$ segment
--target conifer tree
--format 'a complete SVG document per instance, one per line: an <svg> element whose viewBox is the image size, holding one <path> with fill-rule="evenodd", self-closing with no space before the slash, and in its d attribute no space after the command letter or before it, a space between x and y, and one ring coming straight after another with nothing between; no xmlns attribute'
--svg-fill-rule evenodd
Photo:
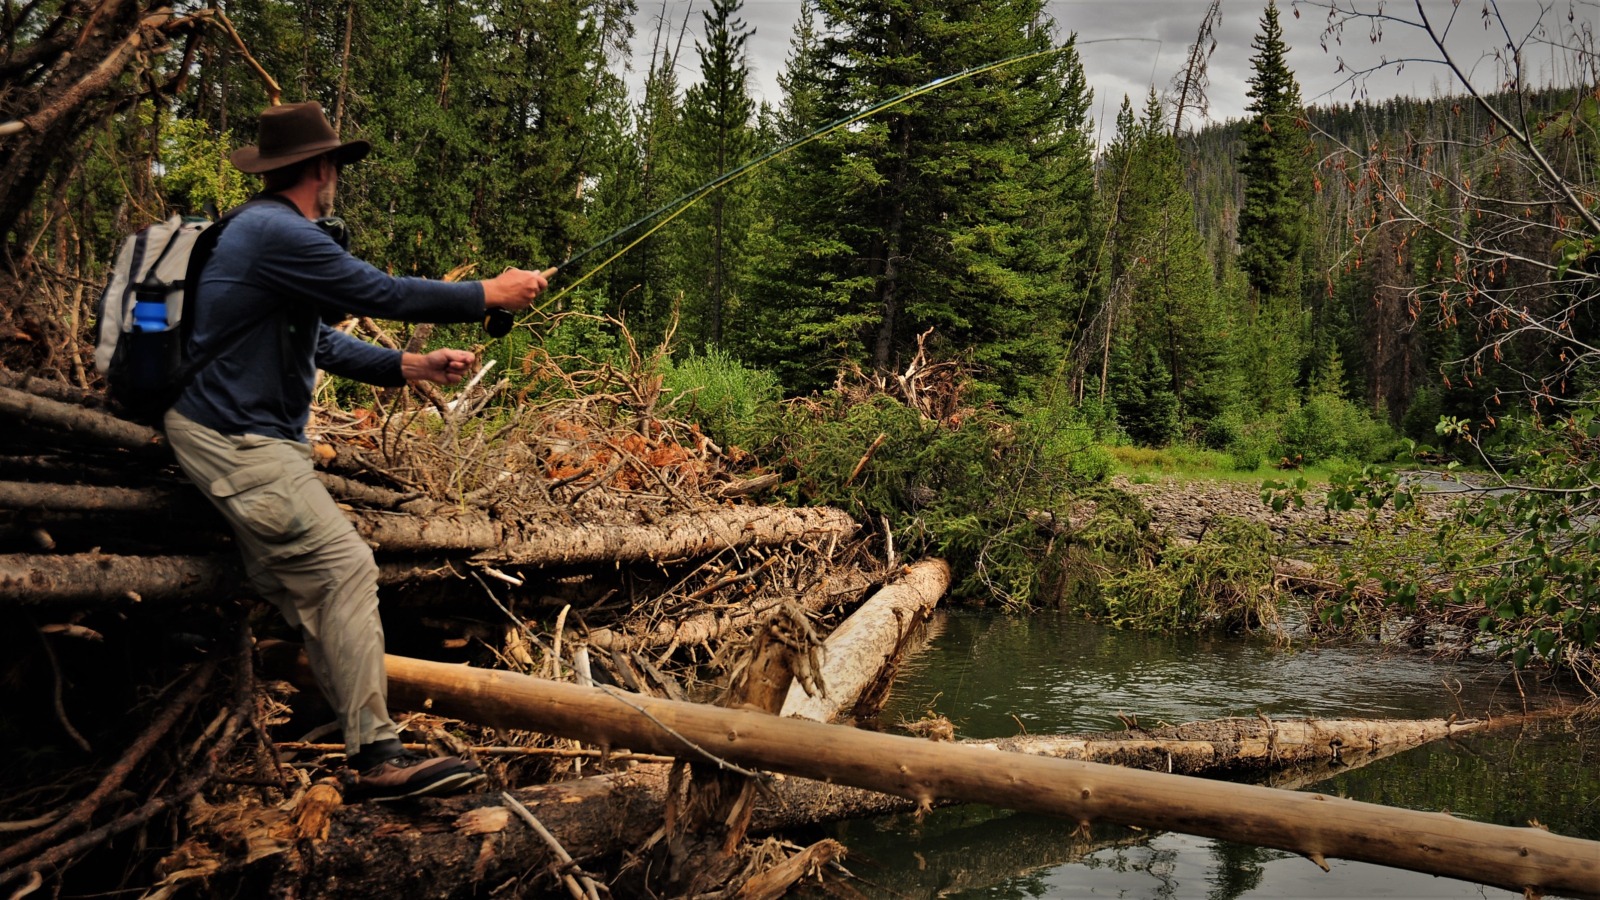
<svg viewBox="0 0 1600 900"><path fill-rule="evenodd" d="M1214 280L1205 246L1195 224L1193 200L1184 187L1177 144L1166 122L1163 106L1152 89L1142 116L1136 123L1126 98L1118 117L1119 134L1106 153L1107 205L1115 211L1111 272L1120 306L1112 323L1109 382L1121 425L1137 441L1161 444L1175 439L1186 422L1200 425L1217 415L1232 398L1227 373L1228 352L1225 319L1214 291Z"/></svg>
<svg viewBox="0 0 1600 900"><path fill-rule="evenodd" d="M664 21L657 23L642 98L634 112L628 140L614 150L620 158L614 178L597 186L599 233L610 234L678 197L693 178L685 169L683 146L683 109L677 74L682 38ZM668 227L650 236L610 265L603 275L611 313L624 319L637 338L652 343L664 336L684 290L685 258L683 247L689 242L683 227Z"/></svg>
<svg viewBox="0 0 1600 900"><path fill-rule="evenodd" d="M748 94L745 44L754 31L737 18L743 0L713 0L712 9L702 13L707 41L698 45L702 81L688 90L684 107L686 141L690 158L691 184L702 184L733 169L749 159L756 144L752 125L753 103ZM697 304L700 338L710 346L724 343L724 316L729 309L738 279L734 264L748 226L749 187L738 180L715 191L702 202L700 210L691 212L697 250L686 259L700 276L693 279L702 301Z"/></svg>
<svg viewBox="0 0 1600 900"><path fill-rule="evenodd" d="M754 300L744 315L729 324L729 339L738 355L775 371L790 388L818 387L826 378L817 350L830 307L818 279L796 278L796 272L813 270L805 251L817 239L812 227L822 220L821 205L828 199L793 190L802 173L817 174L807 168L815 153L796 152L776 158L756 172L752 180L752 206L759 210L746 240L750 258L761 261L749 271L749 289ZM785 65L778 78L782 101L764 124L769 145L791 144L823 123L821 107L822 87L820 36L816 27L818 0L802 0Z"/></svg>
<svg viewBox="0 0 1600 900"><path fill-rule="evenodd" d="M1078 185L1087 184L1083 132L1087 93L1072 53L1057 53L944 86L800 150L780 211L798 238L769 269L765 282L772 303L800 300L811 308L796 316L801 356L830 356L881 369L893 369L921 334L931 329L936 351L970 354L991 382L1012 396L1024 391L1059 358L1063 321L1082 280L1073 270L1084 234L1065 232L1078 213L1062 214L1074 166ZM799 86L816 88L816 121L838 119L947 74L1051 47L1039 0L985 0L953 6L922 0L822 0L820 38L807 61L816 74Z"/></svg>
<svg viewBox="0 0 1600 900"><path fill-rule="evenodd" d="M1254 40L1247 121L1243 125L1244 149L1238 165L1246 183L1239 221L1240 266L1250 282L1246 306L1251 350L1243 356L1249 365L1250 389L1257 392L1263 410L1282 410L1294 397L1306 346L1302 296L1302 257L1306 242L1307 210L1311 199L1307 139L1300 122L1302 114L1299 87L1285 60L1286 52L1275 0L1269 0Z"/></svg>

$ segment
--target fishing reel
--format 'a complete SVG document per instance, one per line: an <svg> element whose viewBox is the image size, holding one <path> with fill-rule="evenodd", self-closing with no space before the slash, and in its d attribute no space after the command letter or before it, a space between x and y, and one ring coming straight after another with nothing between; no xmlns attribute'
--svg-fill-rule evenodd
<svg viewBox="0 0 1600 900"><path fill-rule="evenodd" d="M497 308L489 311L486 316L484 323L484 329L491 338L501 338L509 334L515 323L514 315L506 310Z"/></svg>

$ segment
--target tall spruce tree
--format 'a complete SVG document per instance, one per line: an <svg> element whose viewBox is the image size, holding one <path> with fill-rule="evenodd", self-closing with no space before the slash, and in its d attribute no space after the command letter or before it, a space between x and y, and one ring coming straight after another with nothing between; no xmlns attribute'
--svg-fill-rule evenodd
<svg viewBox="0 0 1600 900"><path fill-rule="evenodd" d="M1229 380L1226 317L1217 300L1207 250L1195 224L1193 199L1184 187L1177 142L1166 124L1164 107L1152 89L1142 117L1136 122L1126 99L1118 116L1119 135L1107 149L1105 171L1106 206L1114 211L1111 274L1118 306L1111 321L1105 364L1119 423L1131 437L1143 443L1163 444L1178 437L1186 425L1195 430L1220 412L1233 396Z"/></svg>
<svg viewBox="0 0 1600 900"><path fill-rule="evenodd" d="M693 176L686 171L683 147L683 109L677 74L683 32L674 35L672 26L664 20L656 25L642 99L635 109L628 140L613 150L620 157L614 178L599 184L596 192L598 232L610 234L662 206L683 193ZM610 313L625 319L635 337L652 343L661 339L670 327L684 289L686 235L683 228L669 226L650 236L608 266L603 275Z"/></svg>
<svg viewBox="0 0 1600 900"><path fill-rule="evenodd" d="M794 360L827 356L881 369L893 368L930 328L937 352L969 354L991 382L1010 395L1024 390L1052 367L1077 277L1071 270L1083 235L1065 233L1075 216L1060 213L1068 159L1083 167L1078 181L1086 183L1087 157L1082 151L1086 92L1073 53L1056 53L942 87L801 149L779 213L795 237L770 264L764 281L770 302L811 306L795 317L799 345L785 354ZM815 74L800 86L816 88L816 120L838 119L953 72L1051 48L1050 29L1038 0L983 0L953 5L917 0L821 0L821 37L805 62Z"/></svg>
<svg viewBox="0 0 1600 900"><path fill-rule="evenodd" d="M1303 113L1298 83L1285 61L1286 53L1275 0L1269 0L1254 42L1247 118L1242 130L1244 148L1238 165L1244 178L1244 202L1239 215L1240 265L1250 283L1246 305L1250 351L1243 356L1248 367L1249 389L1257 393L1262 410L1281 410L1294 399L1306 351L1306 328L1302 297L1303 263L1311 188L1308 140L1301 122Z"/></svg>
<svg viewBox="0 0 1600 900"><path fill-rule="evenodd" d="M752 119L754 107L747 88L746 42L753 33L737 16L743 0L713 0L712 10L703 12L705 44L697 44L702 80L688 90L684 106L685 132L692 183L705 183L748 161L756 145ZM746 182L735 181L715 191L704 200L700 210L690 212L690 225L698 237L699 251L687 257L692 269L698 270L693 281L701 295L693 306L703 343L721 346L724 339L724 317L731 307L742 266L735 266L748 227L750 190Z"/></svg>

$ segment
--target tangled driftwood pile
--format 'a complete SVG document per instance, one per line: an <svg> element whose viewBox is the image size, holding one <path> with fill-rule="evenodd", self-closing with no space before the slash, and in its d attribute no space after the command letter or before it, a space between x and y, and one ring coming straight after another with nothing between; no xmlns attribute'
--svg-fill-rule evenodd
<svg viewBox="0 0 1600 900"><path fill-rule="evenodd" d="M310 431L322 481L376 551L390 637L415 652L668 697L710 699L750 667L757 636L783 634L801 673L815 680L816 637L890 576L872 557L852 518L838 510L759 505L778 477L741 468L695 427L654 415L660 381L604 368L577 376L562 372L553 398L485 409L504 383L447 400L432 390L384 398L379 410L319 408ZM67 733L83 756L101 756L107 742L132 741L84 801L61 810L70 788L28 796L6 783L8 829L26 836L0 851L0 888L45 876L186 804L197 834L235 832L268 809L294 809L317 797L314 781L339 761L314 723L314 694L255 679L256 653L248 624L243 644L197 633L199 669L184 667L172 689L134 700L143 728L108 720L90 682L102 677L56 646L100 641L121 622L167 611L201 633L252 622L260 633L282 632L271 613L252 608L225 525L177 471L158 431L114 416L96 393L3 371L0 404L14 423L0 458L0 614L23 625L35 646L0 665L15 687L54 683L49 722L27 724ZM593 768L599 753L530 733L493 733L419 713L408 718L410 740L441 739L460 752L476 752L505 787ZM740 828L721 855L731 860L699 888L740 883L772 868L788 854L747 852ZM227 870L201 839L172 850L161 871L172 884ZM215 782L200 815L200 787L221 777L249 785L231 802L233 825L217 824ZM194 731L192 716L216 700L219 667L234 676L215 727ZM204 762L176 786L145 769ZM915 617L900 616L890 645L903 640ZM182 738L194 746L170 755L165 746ZM231 864L253 863L258 847Z"/></svg>

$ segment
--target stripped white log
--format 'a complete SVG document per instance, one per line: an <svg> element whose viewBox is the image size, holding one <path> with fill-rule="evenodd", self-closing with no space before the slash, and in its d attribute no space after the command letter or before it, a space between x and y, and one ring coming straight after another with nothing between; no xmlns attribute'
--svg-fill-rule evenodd
<svg viewBox="0 0 1600 900"><path fill-rule="evenodd" d="M895 665L903 644L914 627L925 620L950 584L950 569L942 559L918 561L870 598L823 642L822 694L809 696L797 681L791 684L781 714L826 722L855 706L862 693L879 680L887 666Z"/></svg>

